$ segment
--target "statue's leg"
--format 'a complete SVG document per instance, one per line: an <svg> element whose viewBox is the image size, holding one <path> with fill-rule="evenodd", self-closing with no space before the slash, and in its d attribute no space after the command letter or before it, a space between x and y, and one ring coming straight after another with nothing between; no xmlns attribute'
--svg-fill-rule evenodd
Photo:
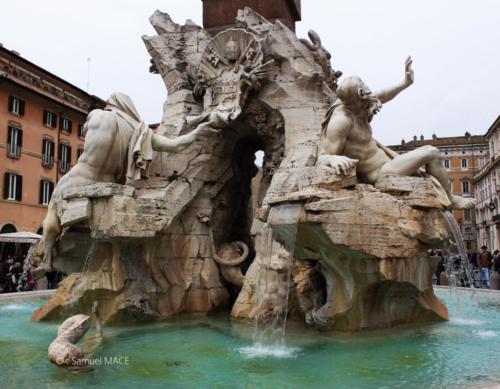
<svg viewBox="0 0 500 389"><path fill-rule="evenodd" d="M453 195L448 174L442 163L442 157L440 152L435 146L426 145L401 155L386 163L380 170L380 175L388 174L403 175L415 175L418 171L420 167L425 166L427 172L438 180L446 192L451 202L451 207L455 209L472 208L476 202L471 198L465 198Z"/></svg>
<svg viewBox="0 0 500 389"><path fill-rule="evenodd" d="M38 247L42 251L36 254L43 257L39 265L32 271L36 278L40 278L44 276L46 272L52 271L52 252L55 246L57 239L61 233L61 227L59 219L57 215L56 207L53 200L49 204L47 214L42 224L43 228L43 235Z"/></svg>

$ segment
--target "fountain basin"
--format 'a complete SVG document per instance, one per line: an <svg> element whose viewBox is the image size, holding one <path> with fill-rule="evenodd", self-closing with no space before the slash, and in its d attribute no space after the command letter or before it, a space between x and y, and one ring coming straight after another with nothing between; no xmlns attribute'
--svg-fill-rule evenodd
<svg viewBox="0 0 500 389"><path fill-rule="evenodd" d="M0 302L0 370L4 387L22 387L34 382L53 387L93 387L97 385L111 388L128 386L189 388L194 387L245 387L278 388L286 387L345 388L413 387L442 388L484 387L500 382L500 370L498 364L500 345L500 293L438 288L435 293L448 306L450 321L446 322L405 326L366 333L342 334L315 331L289 322L286 338L286 344L269 348L254 346L252 339L254 326L244 322L229 321L226 317L183 317L175 321L136 326L106 326L104 342L88 357L101 362L91 373L75 374L53 366L47 361L47 347L56 335L59 322L32 322L30 318L33 311L46 301L39 299ZM86 336L92 336L93 328Z"/></svg>

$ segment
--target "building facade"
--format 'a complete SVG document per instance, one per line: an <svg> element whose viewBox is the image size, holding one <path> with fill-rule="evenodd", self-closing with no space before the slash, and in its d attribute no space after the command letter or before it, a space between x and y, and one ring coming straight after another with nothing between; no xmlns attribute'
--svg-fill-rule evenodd
<svg viewBox="0 0 500 389"><path fill-rule="evenodd" d="M500 249L500 218L499 203L500 181L500 115L487 131L485 137L488 142L489 148L489 157L486 163L478 173L474 177L473 182L475 186L475 195L477 203L476 210L477 225L476 227L478 247L485 245L491 251L496 249Z"/></svg>
<svg viewBox="0 0 500 389"><path fill-rule="evenodd" d="M426 139L422 136L418 139L415 135L412 141L407 142L403 139L400 145L390 146L388 147L399 153L404 153L425 145L431 145L436 147L441 151L443 164L448 172L451 182L453 194L459 195L465 197L474 197L474 183L473 179L475 174L486 165L489 157L488 143L484 136L471 135L467 133L463 136L438 138L435 134L431 139ZM455 218L460 226L467 250L477 251L476 210L473 208L464 210L454 210L453 213Z"/></svg>
<svg viewBox="0 0 500 389"><path fill-rule="evenodd" d="M104 102L25 59L18 53L0 46L0 173L2 177L0 185L0 232L10 232L21 231L40 232L41 223L45 215L47 206L56 184L75 163L83 150L84 140L83 125L90 110L104 106Z"/></svg>

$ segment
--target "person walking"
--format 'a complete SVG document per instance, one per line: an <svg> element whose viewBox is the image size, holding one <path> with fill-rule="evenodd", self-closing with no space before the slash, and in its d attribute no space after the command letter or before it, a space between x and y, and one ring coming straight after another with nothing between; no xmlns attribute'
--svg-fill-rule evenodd
<svg viewBox="0 0 500 389"><path fill-rule="evenodd" d="M486 246L481 246L481 252L477 259L477 265L479 270L480 278L480 286L486 285L488 289L490 286L490 274L489 269L491 265L492 255L488 250Z"/></svg>
<svg viewBox="0 0 500 389"><path fill-rule="evenodd" d="M500 254L499 250L495 250L494 254L493 255L493 259L491 275L490 280L490 288L493 290L500 290Z"/></svg>

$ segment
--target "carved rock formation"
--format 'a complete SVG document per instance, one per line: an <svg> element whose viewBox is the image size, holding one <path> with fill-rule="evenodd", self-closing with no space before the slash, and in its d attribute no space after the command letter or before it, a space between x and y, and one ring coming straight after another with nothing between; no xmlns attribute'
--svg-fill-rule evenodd
<svg viewBox="0 0 500 389"><path fill-rule="evenodd" d="M301 217L299 221L293 256L294 260L293 269L292 295L295 299L289 310L311 325L346 331L382 327L412 322L447 319L447 308L433 293L432 280L438 261L426 253L428 249L442 246L448 237L440 209L423 207L405 199L407 193L399 198L366 185L356 185L356 187L327 191L320 189L308 192L308 197L301 197L299 193L283 194L281 200L284 204L287 198L303 203ZM266 271L266 279L272 278L272 273L284 272L283 265L273 269L263 260L270 252L269 241L258 236L257 250L259 254L247 273L245 283L232 311L233 317L251 319L256 316L259 277ZM276 240L285 239L279 237L279 224Z"/></svg>
<svg viewBox="0 0 500 389"><path fill-rule="evenodd" d="M196 142L182 152L154 156L149 179L125 184L92 184L63 191L57 211L66 230L58 244L54 266L70 273L51 300L32 316L36 320L61 318L76 312L88 312L94 299L99 301L103 323L163 319L184 313L205 313L232 308L232 317L250 319L265 312L257 312L256 299L261 275L279 278L287 271L292 271L289 309L292 317L312 324L347 330L393 325L399 323L447 318L446 307L432 294L431 277L436 265L425 250L444 244L447 238L440 210L443 206L442 193L424 178L389 180L378 188L356 184L355 172L339 178L331 170L316 166L322 121L335 96L336 72L330 67L330 57L314 33L312 44L300 40L282 22L271 23L247 8L237 14L238 29L222 32L212 39L206 31L190 22L183 26L174 23L167 14L157 11L150 19L159 35L142 38L152 59L152 69L161 76L168 90L159 134L177 137L190 129L177 124L211 114L225 114L229 124L216 136ZM268 216L281 204L300 204L301 210L293 252L274 252L262 235L266 228L275 228ZM252 181L258 172L253 160L257 150L265 152L258 185ZM243 263L229 267L219 264L213 254L228 261L241 256ZM212 234L199 217L200 213L209 217ZM276 282L270 289L281 299L280 285ZM265 310L277 309L271 297ZM286 259L293 256L292 268Z"/></svg>

